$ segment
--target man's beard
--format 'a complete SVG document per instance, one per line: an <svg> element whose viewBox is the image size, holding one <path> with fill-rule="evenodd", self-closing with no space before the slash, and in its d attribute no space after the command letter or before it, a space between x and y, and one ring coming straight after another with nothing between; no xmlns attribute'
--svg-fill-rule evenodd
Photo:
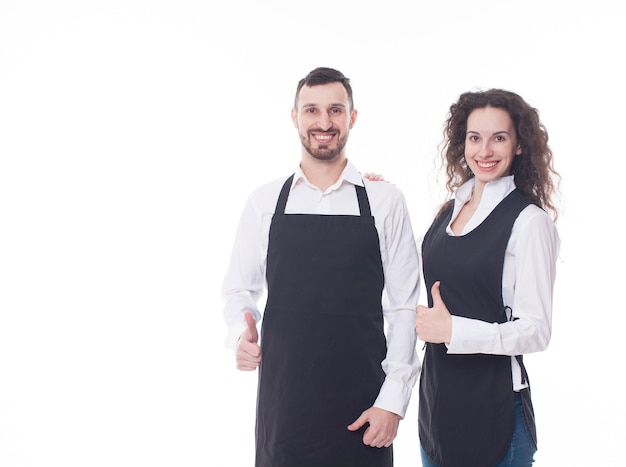
<svg viewBox="0 0 626 467"><path fill-rule="evenodd" d="M320 145L316 148L312 147L310 142L312 138L309 134L305 135L301 135L301 142L306 151L315 159L323 161L330 161L337 157L343 150L347 142L348 136L340 136L337 142L337 146L335 149L331 149L326 145Z"/></svg>

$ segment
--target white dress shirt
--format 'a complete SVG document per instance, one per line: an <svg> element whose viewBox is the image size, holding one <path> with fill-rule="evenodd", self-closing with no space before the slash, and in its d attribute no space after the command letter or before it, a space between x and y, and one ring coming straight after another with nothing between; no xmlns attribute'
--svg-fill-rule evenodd
<svg viewBox="0 0 626 467"><path fill-rule="evenodd" d="M516 392L528 385L522 383L521 370L514 356L546 350L551 334L553 291L556 272L556 262L560 247L560 241L556 227L548 214L536 205L529 205L520 214L514 224L506 250L503 271L502 293L504 305L512 308L512 316L519 319L501 324L454 316L452 318L452 336L448 348L448 353L459 354L483 353L512 356L513 388ZM515 187L512 175L488 183L485 187L478 208L464 228L461 235L469 233L482 223L492 211ZM457 217L463 205L471 199L475 182L472 178L457 190L451 221L447 228L448 235L453 235L450 225Z"/></svg>
<svg viewBox="0 0 626 467"><path fill-rule="evenodd" d="M385 282L382 301L388 352L382 364L386 377L374 406L393 412L404 417L415 384L421 367L416 351L415 310L418 301L420 273L418 253L404 197L400 190L388 183L365 181L349 160L338 181L323 192L309 182L299 167L296 171L285 210L285 214L359 215L359 208L354 185L365 186L378 235ZM250 311L258 322L262 316L257 304L267 287L265 274L270 225L280 191L287 176L259 187L250 195L242 213L234 242L230 264L222 288L225 303L224 317L229 330L225 345L233 349L245 327L243 311Z"/></svg>

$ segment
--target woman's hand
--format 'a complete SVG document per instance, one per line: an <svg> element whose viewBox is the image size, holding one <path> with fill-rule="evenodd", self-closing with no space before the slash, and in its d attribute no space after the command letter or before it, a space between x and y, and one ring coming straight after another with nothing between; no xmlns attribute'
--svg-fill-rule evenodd
<svg viewBox="0 0 626 467"><path fill-rule="evenodd" d="M433 303L433 307L418 306L416 310L416 329L418 336L423 342L438 343L449 343L451 339L452 329L452 322L451 315L441 297L439 289L440 282L436 281L431 288Z"/></svg>
<svg viewBox="0 0 626 467"><path fill-rule="evenodd" d="M380 174L368 172L368 173L363 174L363 177L371 181L386 181L384 177Z"/></svg>

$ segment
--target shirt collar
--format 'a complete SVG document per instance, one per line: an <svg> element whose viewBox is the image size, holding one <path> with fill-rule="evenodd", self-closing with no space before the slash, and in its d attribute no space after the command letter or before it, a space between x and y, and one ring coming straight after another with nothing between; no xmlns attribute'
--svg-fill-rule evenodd
<svg viewBox="0 0 626 467"><path fill-rule="evenodd" d="M514 175L509 175L487 183L483 192L483 198L502 200L507 195L515 188ZM472 177L460 187L458 189L455 194L455 203L465 204L471 199L475 183L475 178Z"/></svg>
<svg viewBox="0 0 626 467"><path fill-rule="evenodd" d="M331 186L327 191L331 191L336 189L341 186L345 182L355 185L364 186L363 180L359 172L349 159L347 163L336 183ZM295 171L291 189L292 190L297 183L305 183L311 186L313 186L308 180L299 165Z"/></svg>

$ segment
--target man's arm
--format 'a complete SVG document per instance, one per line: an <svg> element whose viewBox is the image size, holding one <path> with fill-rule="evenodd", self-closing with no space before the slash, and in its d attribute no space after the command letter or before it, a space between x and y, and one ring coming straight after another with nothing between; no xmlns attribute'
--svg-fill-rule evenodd
<svg viewBox="0 0 626 467"><path fill-rule="evenodd" d="M223 315L228 329L228 334L224 344L236 352L241 335L249 328L244 315L248 311L253 321L258 322L262 316L256 305L264 290L264 261L261 218L259 214L259 209L252 196L248 200L241 214L232 249L230 261L222 286L222 294L224 301Z"/></svg>
<svg viewBox="0 0 626 467"><path fill-rule="evenodd" d="M385 284L383 310L387 326L387 355L382 364L386 377L374 406L384 409L404 417L421 368L416 351L417 336L415 328L415 310L418 302L420 289L420 271L419 258L408 211L404 197L396 187L392 188L387 184L380 184L385 185L394 192L393 201L384 220L383 233L385 237L383 263L385 278Z"/></svg>
<svg viewBox="0 0 626 467"><path fill-rule="evenodd" d="M415 349L417 338L415 327L415 308L418 302L420 273L417 249L405 201L401 191L384 183L382 197L375 197L377 202L389 203L389 207L373 206L373 211L376 218L379 236L385 236L381 244L385 251L381 251L385 276L385 286L383 310L387 326L387 356L381 364L386 376L378 396L372 408L366 410L348 429L355 430L366 423L370 425L364 435L363 443L378 447L390 445L397 433L399 421L405 415L421 366ZM372 187L373 194L378 194L379 187Z"/></svg>

